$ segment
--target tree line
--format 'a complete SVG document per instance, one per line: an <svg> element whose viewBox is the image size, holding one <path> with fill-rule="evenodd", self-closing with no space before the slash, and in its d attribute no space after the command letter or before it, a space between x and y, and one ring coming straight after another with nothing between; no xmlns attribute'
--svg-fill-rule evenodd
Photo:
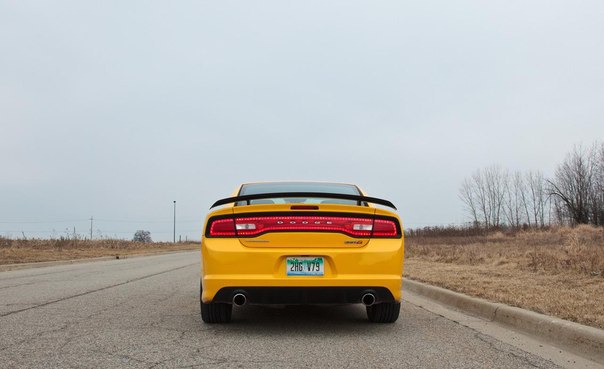
<svg viewBox="0 0 604 369"><path fill-rule="evenodd" d="M572 225L583 224L604 225L604 143L595 143L589 147L576 146L566 156L563 162L557 166L553 178L546 178L541 171L510 171L500 166L491 166L477 170L463 181L459 190L459 196L464 205L464 209L472 221L474 226L488 229L504 227L543 227L553 224L563 224Z"/></svg>

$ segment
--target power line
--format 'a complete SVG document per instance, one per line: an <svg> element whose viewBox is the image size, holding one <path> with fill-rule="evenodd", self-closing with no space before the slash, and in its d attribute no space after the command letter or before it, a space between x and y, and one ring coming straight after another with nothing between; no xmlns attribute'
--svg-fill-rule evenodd
<svg viewBox="0 0 604 369"><path fill-rule="evenodd" d="M86 222L90 221L90 217L86 219L60 220L21 221L0 221L0 224L40 224L61 223L65 223ZM174 221L172 219L168 220L138 220L130 219L132 220L120 219L94 218L98 222L104 222L127 223L171 223ZM179 220L179 223L193 223L197 222L201 223L203 219L185 219L183 220Z"/></svg>
<svg viewBox="0 0 604 369"><path fill-rule="evenodd" d="M54 223L67 223L80 222L84 222L88 220L89 219L78 219L76 220L59 220L31 221L0 221L0 223L5 224L35 224Z"/></svg>
<svg viewBox="0 0 604 369"><path fill-rule="evenodd" d="M49 229L43 230L30 230L26 229L10 230L0 230L0 233L19 233L23 232L34 233L61 233L71 229L66 227L65 229L57 230L52 229L48 230ZM133 233L132 231L128 231L102 230L97 230L106 233ZM184 233L201 232L201 228L196 229L188 230L179 230L180 233ZM172 234L174 231L153 231L152 234L159 233Z"/></svg>

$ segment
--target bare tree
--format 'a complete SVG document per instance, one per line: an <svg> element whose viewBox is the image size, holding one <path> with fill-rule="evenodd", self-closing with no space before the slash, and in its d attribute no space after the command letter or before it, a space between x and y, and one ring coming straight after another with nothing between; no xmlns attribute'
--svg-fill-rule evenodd
<svg viewBox="0 0 604 369"><path fill-rule="evenodd" d="M476 190L476 183L470 179L466 178L462 183L459 192L459 197L465 205L465 209L469 214L475 226L481 223L478 216L478 205L479 201L476 197L477 188Z"/></svg>
<svg viewBox="0 0 604 369"><path fill-rule="evenodd" d="M481 170L477 170L473 175L471 179L474 183L475 193L475 197L477 201L478 210L480 218L486 229L490 228L490 211L488 199L488 192L486 188L486 181L483 174Z"/></svg>
<svg viewBox="0 0 604 369"><path fill-rule="evenodd" d="M590 199L591 209L591 220L594 225L604 225L604 143L595 143L592 149L593 150L594 166L594 171L592 191Z"/></svg>
<svg viewBox="0 0 604 369"><path fill-rule="evenodd" d="M149 243L153 242L150 235L151 235L150 231L142 230L137 230L134 235L133 240L134 241L136 242Z"/></svg>
<svg viewBox="0 0 604 369"><path fill-rule="evenodd" d="M463 181L459 191L459 197L462 201L466 211L476 225L482 225L487 228L506 226L519 228L526 225L533 227L543 227L548 222L551 211L551 205L545 179L542 173L538 171L530 171L525 173L518 171L511 173L499 166L490 166L476 171L468 178Z"/></svg>
<svg viewBox="0 0 604 369"><path fill-rule="evenodd" d="M561 224L585 224L604 225L604 143L597 142L587 149L577 145L566 156L563 162L558 166L552 179L546 179L540 171L531 171L524 173L518 171L511 173L499 166L491 166L477 170L469 177L464 180L459 191L459 197L465 205L465 209L472 219L475 225L481 225L486 229L503 226L520 227L526 225L534 227L542 227L551 223L553 215Z"/></svg>
<svg viewBox="0 0 604 369"><path fill-rule="evenodd" d="M504 212L506 219L506 223L510 226L518 228L525 222L526 216L526 187L522 172L516 171L510 176L505 176L503 181L505 185L505 195Z"/></svg>
<svg viewBox="0 0 604 369"><path fill-rule="evenodd" d="M588 150L583 149L581 146L575 146L573 150L568 154L562 164L558 166L553 180L548 180L550 194L556 198L557 212L562 221L569 221L572 225L579 224L589 224L593 217L593 204L590 202L594 200L595 182L594 180L597 176L597 159L595 146Z"/></svg>
<svg viewBox="0 0 604 369"><path fill-rule="evenodd" d="M497 227L502 226L504 201L506 196L506 182L509 175L507 171L498 166L493 166L475 171L471 177L464 180L460 189L459 196L466 208L466 210L471 216L476 224L483 224L485 228Z"/></svg>
<svg viewBox="0 0 604 369"><path fill-rule="evenodd" d="M484 182L486 189L489 213L490 220L489 224L494 227L498 227L502 225L502 215L503 205L506 193L506 183L509 173L500 166L492 166L484 169Z"/></svg>
<svg viewBox="0 0 604 369"><path fill-rule="evenodd" d="M530 171L525 174L526 190L526 198L525 207L529 226L530 224L534 225L536 227L544 227L546 222L546 217L548 214L549 208L548 199L549 197L546 188L546 181L543 175L540 171Z"/></svg>

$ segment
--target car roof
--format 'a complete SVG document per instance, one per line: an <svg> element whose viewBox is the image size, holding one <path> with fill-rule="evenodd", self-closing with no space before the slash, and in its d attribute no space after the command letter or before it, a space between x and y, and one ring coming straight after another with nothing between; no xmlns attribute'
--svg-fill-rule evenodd
<svg viewBox="0 0 604 369"><path fill-rule="evenodd" d="M306 181L277 181L273 182L265 182L245 183L240 186L238 195L254 193L290 192L311 192L334 193L363 194L362 192L356 185L344 183L330 182Z"/></svg>
<svg viewBox="0 0 604 369"><path fill-rule="evenodd" d="M279 180L277 181L260 181L246 182L241 184L242 186L244 185L257 184L265 184L274 183L278 184L285 183L294 183L307 184L305 183L311 184L315 183L320 184L326 184L347 185L356 186L355 184L351 183L343 182L321 181L299 180Z"/></svg>

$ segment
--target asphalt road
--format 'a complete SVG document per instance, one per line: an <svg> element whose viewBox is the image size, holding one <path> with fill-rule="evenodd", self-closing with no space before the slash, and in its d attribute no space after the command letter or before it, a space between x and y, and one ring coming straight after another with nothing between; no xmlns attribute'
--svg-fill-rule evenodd
<svg viewBox="0 0 604 369"><path fill-rule="evenodd" d="M207 325L202 323L199 312L199 251L164 255L13 271L0 273L0 368L73 367L77 368L124 367L142 368L235 367L268 368L350 368L373 367L396 368L557 368L555 364L408 302L403 303L400 319L394 325L368 324L363 306L316 307L310 306L279 308L248 306L233 309L233 323L225 325Z"/></svg>

